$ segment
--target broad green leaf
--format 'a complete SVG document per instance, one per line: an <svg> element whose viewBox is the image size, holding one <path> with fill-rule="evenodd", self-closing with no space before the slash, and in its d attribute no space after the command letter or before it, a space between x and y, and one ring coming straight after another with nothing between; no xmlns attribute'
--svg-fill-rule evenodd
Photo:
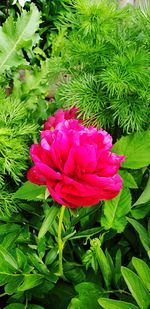
<svg viewBox="0 0 150 309"><path fill-rule="evenodd" d="M37 294L40 298L44 298L42 297L46 296L46 298L49 293L50 291L51 290L56 286L46 278L46 279L43 280L42 284L39 285L32 289L32 294L34 298L34 296L37 297Z"/></svg>
<svg viewBox="0 0 150 309"><path fill-rule="evenodd" d="M136 205L144 204L150 201L150 175L149 178L147 182L147 184L144 190L138 199L134 204L133 206L138 206Z"/></svg>
<svg viewBox="0 0 150 309"><path fill-rule="evenodd" d="M138 188L138 187L134 178L132 175L132 174L125 170L119 170L119 173L123 180L123 186L129 188Z"/></svg>
<svg viewBox="0 0 150 309"><path fill-rule="evenodd" d="M68 309L79 309L77 308L84 309L99 309L98 299L99 297L104 295L103 292L103 291L99 285L95 283L91 282L83 282L75 286L75 290L78 292L79 296L75 298L72 299L70 305L69 303Z"/></svg>
<svg viewBox="0 0 150 309"><path fill-rule="evenodd" d="M105 298L101 298L98 300L99 304L103 307L101 308L107 309L111 309L109 308L114 309L137 309L140 308L130 303L124 302L125 301L113 300Z"/></svg>
<svg viewBox="0 0 150 309"><path fill-rule="evenodd" d="M16 199L31 200L35 201L40 200L44 200L44 198L46 187L44 186L40 186L33 184L28 181L24 183L22 187L21 187L15 192L14 197Z"/></svg>
<svg viewBox="0 0 150 309"><path fill-rule="evenodd" d="M150 294L144 285L142 281L134 272L129 269L125 267L121 267L121 271L125 281L132 295L141 309L148 309L150 304Z"/></svg>
<svg viewBox="0 0 150 309"><path fill-rule="evenodd" d="M28 48L32 47L32 46L37 38L36 32L38 28L40 20L40 14L38 10L35 6L33 3L30 7L31 8L29 12L23 10L21 16L18 16L16 23L11 15L2 26L4 27L0 27L0 72L2 72L6 69L8 69L12 67L13 66L17 66L27 64L27 62L23 57L21 49L26 47Z"/></svg>
<svg viewBox="0 0 150 309"><path fill-rule="evenodd" d="M137 273L142 280L149 291L150 291L150 269L146 263L142 260L135 257L132 258L132 263Z"/></svg>
<svg viewBox="0 0 150 309"><path fill-rule="evenodd" d="M148 203L140 205L138 205L132 209L131 213L132 217L138 220L139 219L143 219L150 211L150 202L148 202Z"/></svg>
<svg viewBox="0 0 150 309"><path fill-rule="evenodd" d="M0 254L4 260L10 267L16 270L18 270L18 265L16 261L12 255L3 247L0 245Z"/></svg>
<svg viewBox="0 0 150 309"><path fill-rule="evenodd" d="M36 254L37 253L32 252L31 254L28 253L29 258L32 264L39 272L39 273L44 274L49 274L49 271L47 267L43 262Z"/></svg>
<svg viewBox="0 0 150 309"><path fill-rule="evenodd" d="M49 229L53 223L59 211L59 207L53 206L51 207L50 208L43 222L39 232L38 237L39 239L43 237L44 237L44 236Z"/></svg>
<svg viewBox="0 0 150 309"><path fill-rule="evenodd" d="M4 285L10 281L11 281L13 277L15 282L17 280L19 280L15 278L20 278L21 275L20 274L16 274L4 272L0 272L0 286Z"/></svg>
<svg viewBox="0 0 150 309"><path fill-rule="evenodd" d="M43 277L42 275L38 274L27 274L24 276L24 280L22 284L17 290L20 291L24 291L34 288L36 286L40 285L42 283Z"/></svg>
<svg viewBox="0 0 150 309"><path fill-rule="evenodd" d="M144 167L150 164L150 131L146 131L144 132L139 132L123 137L114 144L113 151L114 152L120 155L124 155L125 157L125 162L123 162L121 166L126 168L137 169Z"/></svg>
<svg viewBox="0 0 150 309"><path fill-rule="evenodd" d="M18 287L20 286L23 281L23 275L19 275L21 276L14 276L10 277L8 282L6 286L5 287L5 292L10 295L16 292Z"/></svg>
<svg viewBox="0 0 150 309"><path fill-rule="evenodd" d="M126 219L132 224L132 225L139 235L139 237L143 245L143 246L147 252L147 253L150 257L150 240L147 232L143 225L140 224L140 223L133 219L129 218Z"/></svg>
<svg viewBox="0 0 150 309"><path fill-rule="evenodd" d="M21 231L21 225L20 227L20 231L18 228L18 231L10 233L7 234L4 239L2 243L2 245L5 249L9 250L8 249L10 250L14 245L14 243L18 238Z"/></svg>
<svg viewBox="0 0 150 309"><path fill-rule="evenodd" d="M79 265L75 263L67 262L68 263L64 263L63 268L64 266L64 274L67 279L75 284L77 284L83 281L85 281L85 274L83 270Z"/></svg>
<svg viewBox="0 0 150 309"><path fill-rule="evenodd" d="M131 195L129 190L127 189L123 189L117 197L111 200L107 201L105 201L103 208L103 214L101 218L101 224L106 230L111 229L111 228L115 230L119 233L121 233L124 229L126 225L127 221L125 215L130 211L131 207Z"/></svg>

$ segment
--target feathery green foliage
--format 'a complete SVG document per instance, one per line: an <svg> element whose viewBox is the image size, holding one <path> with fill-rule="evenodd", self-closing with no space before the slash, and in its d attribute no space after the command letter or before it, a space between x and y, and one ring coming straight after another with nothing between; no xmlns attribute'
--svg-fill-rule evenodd
<svg viewBox="0 0 150 309"><path fill-rule="evenodd" d="M70 79L61 86L58 91L56 96L58 103L66 106L77 105L80 109L86 119L90 116L95 125L102 126L109 129L118 128L125 132L133 132L145 129L149 126L149 113L150 98L149 94L150 88L150 51L149 47L150 21L148 12L146 16L139 8L135 9L129 6L122 9L118 8L115 1L92 1L88 0L84 1L77 0L74 5L72 12L62 19L62 29L67 27L71 30L64 40L64 45L61 51L62 61L62 66L66 67L69 75Z"/></svg>

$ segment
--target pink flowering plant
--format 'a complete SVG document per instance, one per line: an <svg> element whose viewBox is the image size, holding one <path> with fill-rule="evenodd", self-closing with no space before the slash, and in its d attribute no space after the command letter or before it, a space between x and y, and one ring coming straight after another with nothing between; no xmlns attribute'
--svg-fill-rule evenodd
<svg viewBox="0 0 150 309"><path fill-rule="evenodd" d="M30 182L39 185L45 185L47 188L50 195L58 204L62 205L58 234L59 258L59 273L63 278L62 259L62 249L61 232L62 222L65 206L72 208L91 206L105 200L110 200L116 197L122 188L122 180L118 172L120 165L124 160L124 157L111 152L112 146L112 138L106 131L92 127L87 128L76 119L71 119L76 117L77 109L73 108L65 111L59 109L52 118L50 116L44 125L44 129L41 133L41 140L40 144L32 144L30 151L30 155L35 165L28 171L27 177Z"/></svg>

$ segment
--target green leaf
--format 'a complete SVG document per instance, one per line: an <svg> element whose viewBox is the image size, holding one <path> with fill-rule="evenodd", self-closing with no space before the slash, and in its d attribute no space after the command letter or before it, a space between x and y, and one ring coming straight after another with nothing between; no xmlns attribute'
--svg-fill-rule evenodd
<svg viewBox="0 0 150 309"><path fill-rule="evenodd" d="M106 230L111 229L111 228L116 230L119 233L121 233L124 229L126 225L127 221L125 215L130 211L131 207L131 198L130 191L127 189L123 189L117 197L111 200L107 201L105 201L103 208L103 214L101 218L101 224Z"/></svg>
<svg viewBox="0 0 150 309"><path fill-rule="evenodd" d="M71 281L75 284L77 284L83 281L85 281L85 274L83 270L80 265L79 265L75 263L67 262L68 263L64 263L64 274L66 278L70 281Z"/></svg>
<svg viewBox="0 0 150 309"><path fill-rule="evenodd" d="M149 156L150 150L150 131L146 131L144 132L140 132L128 135L128 136L123 137L118 141L114 144L113 151L114 152L120 155L124 155L125 157L125 161L121 166L125 168L138 169L149 165L150 163L150 154Z"/></svg>
<svg viewBox="0 0 150 309"><path fill-rule="evenodd" d="M144 190L138 199L134 204L133 206L138 206L136 205L144 204L150 201L150 175L147 182L147 184Z"/></svg>
<svg viewBox="0 0 150 309"><path fill-rule="evenodd" d="M134 188L132 189L137 188L138 188L137 184L133 176L132 175L132 174L125 170L119 170L119 174L122 178L123 180L123 186L129 188Z"/></svg>
<svg viewBox="0 0 150 309"><path fill-rule="evenodd" d="M43 222L39 232L38 237L39 239L43 237L44 237L44 236L49 229L53 223L59 211L59 207L53 206L51 207L50 208Z"/></svg>
<svg viewBox="0 0 150 309"><path fill-rule="evenodd" d="M108 289L110 285L112 280L112 270L110 266L109 261L106 256L101 247L100 246L101 244L99 239L97 238L93 239L92 239L90 243L91 243L91 248L94 253L95 256L99 264L103 277L106 286Z"/></svg>
<svg viewBox="0 0 150 309"><path fill-rule="evenodd" d="M120 248L119 250L118 248L115 259L115 264L114 277L114 281L116 286L118 286L118 283L121 277L121 259L122 257Z"/></svg>
<svg viewBox="0 0 150 309"><path fill-rule="evenodd" d="M103 307L101 308L107 309L111 309L109 308L114 309L137 309L140 308L130 303L124 302L125 301L113 300L105 298L101 298L98 300L99 304Z"/></svg>
<svg viewBox="0 0 150 309"><path fill-rule="evenodd" d="M129 269L125 267L121 267L121 271L125 281L132 295L141 309L148 309L150 304L150 295L148 291L145 287L142 281L134 272Z"/></svg>
<svg viewBox="0 0 150 309"><path fill-rule="evenodd" d="M46 265L48 265L52 264L57 257L59 251L58 250L58 246L56 246L51 249L50 250L47 254L45 260Z"/></svg>
<svg viewBox="0 0 150 309"><path fill-rule="evenodd" d="M37 268L36 269L40 272L38 273L45 274L49 274L49 271L47 267L43 262L36 254L37 253L33 252L30 254L28 252L28 255L33 266Z"/></svg>
<svg viewBox="0 0 150 309"><path fill-rule="evenodd" d="M142 260L135 257L132 258L132 263L137 273L142 280L149 291L150 291L150 269L146 263Z"/></svg>
<svg viewBox="0 0 150 309"><path fill-rule="evenodd" d="M28 309L44 309L44 307L34 304L29 304L28 307Z"/></svg>
<svg viewBox="0 0 150 309"><path fill-rule="evenodd" d="M69 239L76 239L88 237L92 236L101 232L103 229L102 227L94 227L96 228L92 228L87 230L82 231L78 233L74 236Z"/></svg>
<svg viewBox="0 0 150 309"><path fill-rule="evenodd" d="M79 309L77 308L84 309L91 309L91 308L95 309L99 309L98 298L101 296L103 296L103 291L99 285L95 283L91 282L83 282L75 286L75 290L77 291L79 295L77 299L77 297L72 299L70 305L69 303L68 309Z"/></svg>
<svg viewBox="0 0 150 309"><path fill-rule="evenodd" d="M24 291L34 288L36 286L40 285L42 283L43 277L42 275L36 274L26 274L24 277L24 281L21 286L16 290L20 291Z"/></svg>
<svg viewBox="0 0 150 309"><path fill-rule="evenodd" d="M150 202L148 202L148 203L140 205L138 205L132 209L131 213L132 217L138 220L139 219L143 219L150 211Z"/></svg>
<svg viewBox="0 0 150 309"><path fill-rule="evenodd" d="M139 235L139 237L143 245L143 246L147 252L147 253L150 257L150 241L149 236L146 230L143 225L142 225L135 220L130 218L127 218L127 219L132 225Z"/></svg>
<svg viewBox="0 0 150 309"><path fill-rule="evenodd" d="M10 267L16 270L18 270L18 265L16 261L12 255L2 246L0 244L0 254L4 260Z"/></svg>
<svg viewBox="0 0 150 309"><path fill-rule="evenodd" d="M16 276L16 277L14 276L10 277L8 282L6 286L5 287L5 292L10 295L16 292L18 287L20 286L23 281L23 275L19 275L21 276Z"/></svg>
<svg viewBox="0 0 150 309"><path fill-rule="evenodd" d="M14 248L14 244L15 242L18 238L21 231L21 227L20 225L20 230L16 231L17 232L8 233L5 237L2 243L2 245L5 249L9 250L8 249L10 250L13 246Z"/></svg>
<svg viewBox="0 0 150 309"><path fill-rule="evenodd" d="M31 200L33 201L42 200L40 199L44 200L44 196L46 188L45 186L39 186L31 183L31 182L28 181L24 183L22 187L21 187L15 192L14 197L16 199Z"/></svg>
<svg viewBox="0 0 150 309"><path fill-rule="evenodd" d="M11 15L2 26L4 27L0 27L0 70L2 73L5 69L9 69L13 66L17 66L27 64L27 62L24 58L21 49L28 47L26 48L32 47L37 36L35 33L37 30L39 25L40 19L40 14L38 10L35 6L34 4L31 4L29 13L28 11L23 10L21 16L18 16L16 23Z"/></svg>
<svg viewBox="0 0 150 309"><path fill-rule="evenodd" d="M0 235L5 234L6 232L6 234L18 231L19 229L20 231L21 226L18 224L10 223L6 223L8 224L1 224L0 227Z"/></svg>
<svg viewBox="0 0 150 309"><path fill-rule="evenodd" d="M11 304L10 304L3 309L25 309L25 305L18 303L13 303Z"/></svg>
<svg viewBox="0 0 150 309"><path fill-rule="evenodd" d="M24 270L27 264L27 258L23 252L18 248L16 248L17 264L18 262L19 269L20 269Z"/></svg>

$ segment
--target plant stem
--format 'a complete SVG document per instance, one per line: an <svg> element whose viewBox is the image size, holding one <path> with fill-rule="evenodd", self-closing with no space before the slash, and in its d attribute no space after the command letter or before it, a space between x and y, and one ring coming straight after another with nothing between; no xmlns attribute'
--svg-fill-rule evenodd
<svg viewBox="0 0 150 309"><path fill-rule="evenodd" d="M64 219L65 206L62 205L60 212L59 220L58 229L58 240L59 256L59 276L63 278L64 280L65 278L63 274L63 251L64 243L61 238L62 229L63 217Z"/></svg>

